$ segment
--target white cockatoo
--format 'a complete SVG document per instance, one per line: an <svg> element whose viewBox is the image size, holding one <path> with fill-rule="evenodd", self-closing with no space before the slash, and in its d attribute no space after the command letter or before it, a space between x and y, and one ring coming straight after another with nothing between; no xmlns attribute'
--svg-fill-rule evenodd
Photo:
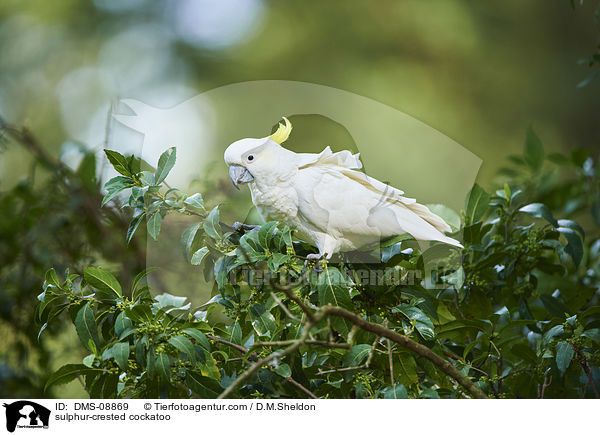
<svg viewBox="0 0 600 435"><path fill-rule="evenodd" d="M353 154L348 150L333 153L328 145L320 154L296 153L280 146L288 138L292 128L290 121L284 117L285 124L280 124L276 133L264 138L245 138L232 143L224 152L224 159L229 168L229 175L234 185L248 184L254 204L265 220L275 220L296 228L300 237L316 246L319 252L309 258L330 258L334 253L354 250L368 243L402 234L409 233L417 240L442 242L458 247L463 247L458 241L445 235L451 228L444 220L413 199L404 197L402 191L385 184L359 171L362 167L358 154Z"/></svg>

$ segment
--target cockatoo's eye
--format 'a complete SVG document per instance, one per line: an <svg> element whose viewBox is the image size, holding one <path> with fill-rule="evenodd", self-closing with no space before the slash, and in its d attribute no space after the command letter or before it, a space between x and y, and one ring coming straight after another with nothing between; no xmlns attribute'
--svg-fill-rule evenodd
<svg viewBox="0 0 600 435"><path fill-rule="evenodd" d="M254 160L255 158L256 157L252 154L251 154L247 156L247 160L250 162Z"/></svg>

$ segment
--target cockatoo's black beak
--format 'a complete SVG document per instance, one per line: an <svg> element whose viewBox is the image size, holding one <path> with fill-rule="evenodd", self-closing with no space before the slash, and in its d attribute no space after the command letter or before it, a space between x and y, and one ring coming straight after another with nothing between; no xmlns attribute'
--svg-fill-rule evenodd
<svg viewBox="0 0 600 435"><path fill-rule="evenodd" d="M229 169L229 175L232 182L235 187L239 189L238 184L245 184L250 182L254 180L254 178L250 172L245 168L241 166L237 165L231 165Z"/></svg>

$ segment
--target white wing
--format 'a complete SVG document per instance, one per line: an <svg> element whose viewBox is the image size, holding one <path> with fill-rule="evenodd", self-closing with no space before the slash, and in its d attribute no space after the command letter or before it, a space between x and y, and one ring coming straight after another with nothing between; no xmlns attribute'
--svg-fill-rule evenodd
<svg viewBox="0 0 600 435"><path fill-rule="evenodd" d="M348 150L333 154L328 146L321 154L303 155L299 169L297 188L300 214L306 221L319 230L336 238L374 238L388 237L404 233L409 233L418 240L435 240L461 247L459 242L442 233L451 229L446 222L423 205L416 203L416 200L402 196L403 192L355 170L362 167L357 155L352 155Z"/></svg>

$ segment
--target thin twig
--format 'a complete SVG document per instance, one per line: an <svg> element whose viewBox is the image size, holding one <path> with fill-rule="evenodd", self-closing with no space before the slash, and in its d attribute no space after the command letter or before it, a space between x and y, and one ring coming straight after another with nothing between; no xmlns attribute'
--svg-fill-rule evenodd
<svg viewBox="0 0 600 435"><path fill-rule="evenodd" d="M216 336L210 335L206 335L209 340L212 340L228 346L233 348L245 354L249 353L249 349L248 349L243 346L233 343L229 341Z"/></svg>
<svg viewBox="0 0 600 435"><path fill-rule="evenodd" d="M293 314L289 310L282 301L278 298L274 292L270 292L271 297L272 297L280 308L284 311L287 316L294 320L299 322L300 320L298 317Z"/></svg>
<svg viewBox="0 0 600 435"><path fill-rule="evenodd" d="M548 379L548 374L550 370L550 368L548 368L545 373L543 383L541 387L541 391L539 396L540 400L544 398L545 391L547 387L551 385L552 381L552 374Z"/></svg>
<svg viewBox="0 0 600 435"><path fill-rule="evenodd" d="M337 343L318 340L306 340L303 344L309 345L320 346L329 348L333 348L350 349L350 345L346 343ZM286 340L284 341L258 342L252 343L251 348L258 347L281 346L285 346L289 345L294 344L296 340Z"/></svg>
<svg viewBox="0 0 600 435"><path fill-rule="evenodd" d="M209 339L231 347L241 352L246 356L250 351L250 350L240 345L238 345L222 338L210 335L206 335ZM297 381L291 377L282 377L283 379L305 392L309 397L314 398L319 398L316 396ZM251 354L248 358L256 362L258 359L255 354ZM226 362L237 360L243 361L243 358L236 358L230 359ZM278 374L271 368L270 368L272 372Z"/></svg>
<svg viewBox="0 0 600 435"><path fill-rule="evenodd" d="M313 321L313 313L311 309L298 297L294 294L292 286L285 286L281 285L274 280L272 280L270 285L278 291L285 293L288 297L290 299L296 303L306 315L309 321Z"/></svg>
<svg viewBox="0 0 600 435"><path fill-rule="evenodd" d="M286 377L288 378L284 378L284 379L298 388L308 395L310 397L314 399L318 399L319 398L315 395L303 385L291 377Z"/></svg>
<svg viewBox="0 0 600 435"><path fill-rule="evenodd" d="M578 358L578 362L582 367L587 376L589 383L596 398L600 398L600 394L596 386L591 373L587 359L584 354L579 347L575 343L573 339L571 342Z"/></svg>
<svg viewBox="0 0 600 435"><path fill-rule="evenodd" d="M367 369L368 367L364 364L360 366L348 367L334 369L323 371L319 369L317 373L319 375L334 373L341 372L356 370L363 369Z"/></svg>
<svg viewBox="0 0 600 435"><path fill-rule="evenodd" d="M322 312L315 315L311 315L312 318L308 321L304 328L302 335L299 339L293 341L293 343L282 351L278 351L258 360L232 382L217 398L225 398L238 389L249 378L262 367L276 359L281 359L297 350L303 343L306 339L311 328L326 315L326 312Z"/></svg>
<svg viewBox="0 0 600 435"><path fill-rule="evenodd" d="M390 371L390 380L392 387L395 383L394 369L393 362L393 358L391 342L389 339L386 339L388 351L388 359Z"/></svg>

